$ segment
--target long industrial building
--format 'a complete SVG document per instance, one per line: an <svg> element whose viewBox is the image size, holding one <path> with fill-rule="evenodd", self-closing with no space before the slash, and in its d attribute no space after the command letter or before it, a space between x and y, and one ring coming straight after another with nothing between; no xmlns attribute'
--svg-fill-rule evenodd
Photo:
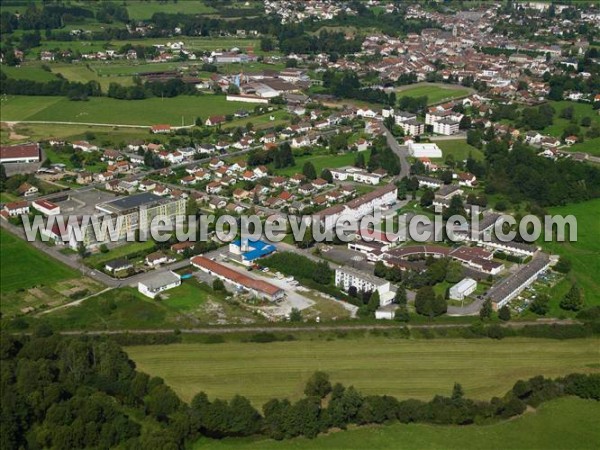
<svg viewBox="0 0 600 450"><path fill-rule="evenodd" d="M284 292L281 288L265 281L256 279L228 267L224 265L202 256L194 256L190 261L193 266L212 276L219 278L223 281L233 285L237 288L246 290L256 297L264 298L273 301L283 298Z"/></svg>

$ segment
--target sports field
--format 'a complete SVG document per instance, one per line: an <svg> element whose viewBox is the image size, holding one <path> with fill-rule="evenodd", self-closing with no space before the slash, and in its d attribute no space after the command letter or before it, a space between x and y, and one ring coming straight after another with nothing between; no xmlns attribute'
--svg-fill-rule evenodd
<svg viewBox="0 0 600 450"><path fill-rule="evenodd" d="M560 243L556 242L540 243L545 249L555 254L567 257L572 263L572 270L563 284L563 295L568 291L571 281L576 281L583 291L586 306L600 305L600 242L598 238L600 231L600 198L591 201L559 207L550 208L549 213L553 215L574 215L577 220L577 242L566 242Z"/></svg>
<svg viewBox="0 0 600 450"><path fill-rule="evenodd" d="M461 382L468 397L485 399L504 394L517 380L540 374L554 376L575 372L589 372L600 363L600 347L598 339L569 340L565 341L517 338L496 341L487 339L472 340L444 339L410 341L385 337L372 336L362 338L264 343L181 344L165 346L151 346L131 347L126 350L141 371L164 378L183 400L190 401L197 392L204 391L212 398L230 398L237 394L245 395L258 407L273 397L297 399L301 397L306 380L316 369L330 373L332 381L354 386L364 394L387 394L402 398L429 399L436 394L450 393L454 382Z"/></svg>
<svg viewBox="0 0 600 450"><path fill-rule="evenodd" d="M205 120L209 115L232 114L240 108L248 109L248 104L239 102L227 102L225 96L207 95L200 96L180 96L172 98L153 98L131 101L100 97L91 98L87 101L71 101L63 97L31 96L11 96L3 98L0 103L2 111L1 118L6 121L54 121L142 125L151 125L161 123L168 123L175 126L182 125L182 117L185 124L191 125L198 116Z"/></svg>
<svg viewBox="0 0 600 450"><path fill-rule="evenodd" d="M561 398L543 404L534 412L528 412L524 416L508 421L491 425L449 426L436 426L421 424L397 424L364 427L331 433L312 440L302 438L280 441L269 440L229 439L219 441L204 439L197 442L193 448L197 450L204 449L245 449L249 450L294 449L308 450L312 449L345 450L379 449L430 450L469 450L473 449L500 450L511 449L534 450L578 450L597 449L600 441L600 428L597 423L600 412L600 402L575 398Z"/></svg>
<svg viewBox="0 0 600 450"><path fill-rule="evenodd" d="M27 289L39 284L49 285L64 280L77 277L79 274L75 271L34 248L25 242L4 230L0 228L0 291L3 295L20 289Z"/></svg>
<svg viewBox="0 0 600 450"><path fill-rule="evenodd" d="M416 97L428 96L428 104L436 104L467 96L472 91L467 88L457 87L453 85L448 85L429 83L420 83L413 86L407 86L401 87L396 90L396 94L398 98L403 96Z"/></svg>

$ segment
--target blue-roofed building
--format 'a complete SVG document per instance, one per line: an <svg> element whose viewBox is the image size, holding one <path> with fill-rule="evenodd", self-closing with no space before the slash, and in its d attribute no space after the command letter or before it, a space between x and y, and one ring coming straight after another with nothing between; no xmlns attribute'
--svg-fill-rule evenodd
<svg viewBox="0 0 600 450"><path fill-rule="evenodd" d="M275 245L261 240L239 239L229 243L229 249L230 253L241 256L242 263L245 265L250 266L258 259L274 252L276 249Z"/></svg>

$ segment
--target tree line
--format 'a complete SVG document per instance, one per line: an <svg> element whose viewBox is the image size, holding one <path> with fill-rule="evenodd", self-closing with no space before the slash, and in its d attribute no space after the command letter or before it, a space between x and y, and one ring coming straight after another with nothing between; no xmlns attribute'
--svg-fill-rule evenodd
<svg viewBox="0 0 600 450"><path fill-rule="evenodd" d="M273 399L266 403L260 413L244 396L236 395L229 401L218 399L210 401L205 393L196 394L190 405L184 404L163 380L137 371L135 365L114 340L98 337L66 337L54 334L50 328L40 324L31 336L0 335L0 351L2 392L0 432L1 448L110 448L119 447L127 449L162 448L182 449L202 436L216 438L261 435L279 439L301 436L313 437L333 427L345 428L352 423L360 425L400 421L439 424L468 424L509 418L522 413L528 405L536 406L545 401L564 395L574 395L582 398L600 400L600 374L575 374L553 380L540 377L519 381L505 396L486 402L465 399L462 386L455 384L451 397L437 396L428 402L416 400L401 400L385 395L363 395L354 388L331 383L326 373L316 372L307 381L303 398L295 402L284 399Z"/></svg>

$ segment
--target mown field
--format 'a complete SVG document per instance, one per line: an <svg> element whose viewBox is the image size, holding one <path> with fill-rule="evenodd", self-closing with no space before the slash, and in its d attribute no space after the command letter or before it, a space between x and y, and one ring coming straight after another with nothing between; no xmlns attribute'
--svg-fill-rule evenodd
<svg viewBox="0 0 600 450"><path fill-rule="evenodd" d="M549 213L553 215L574 215L577 220L577 242L539 242L548 252L566 257L572 262L572 271L563 282L559 283L555 292L559 293L552 303L557 304L570 287L571 282L575 281L583 290L586 306L600 305L600 241L598 237L600 232L600 199L560 207L550 208ZM560 313L554 309L553 313Z"/></svg>
<svg viewBox="0 0 600 450"><path fill-rule="evenodd" d="M597 423L600 412L600 402L575 398L561 398L541 405L535 412L528 413L513 420L486 426L436 426L421 424L396 424L355 428L345 431L334 432L311 440L303 438L282 441L241 439L228 439L220 441L205 439L198 441L193 449L258 449L262 450L295 449L361 450L366 448L416 450L452 449L461 450L479 449L496 450L514 449L531 450L578 450L597 449L600 441L600 428Z"/></svg>
<svg viewBox="0 0 600 450"><path fill-rule="evenodd" d="M166 2L130 1L127 2L127 9L130 19L141 20L146 20L151 18L153 14L161 12L164 13L175 14L179 13L184 14L205 14L215 12L215 10L207 5L201 0L184 0L186 1L181 1L165 3Z"/></svg>
<svg viewBox="0 0 600 450"><path fill-rule="evenodd" d="M79 274L75 271L41 252L3 229L0 229L0 293L5 294L21 289L26 289L38 285L49 285L64 280L77 277Z"/></svg>
<svg viewBox="0 0 600 450"><path fill-rule="evenodd" d="M402 398L430 399L435 394L450 393L454 382L461 382L468 397L484 399L503 394L519 379L541 374L549 376L556 376L573 372L589 372L600 363L600 348L598 339L560 341L537 339L514 338L497 341L487 339L477 340L445 339L411 341L384 337L371 336L362 338L264 343L181 344L162 346L128 347L127 352L136 363L139 370L164 378L183 400L190 401L197 392L204 391L211 398L230 398L237 394L245 395L258 407L273 397L297 399L301 397L306 380L316 369L329 373L333 381L353 385L364 394L387 394Z"/></svg>
<svg viewBox="0 0 600 450"><path fill-rule="evenodd" d="M452 100L458 98L466 96L471 92L469 89L448 85L447 86L440 84L420 83L414 86L407 86L397 89L396 94L398 98L403 96L416 97L428 96L428 104L435 104Z"/></svg>
<svg viewBox="0 0 600 450"><path fill-rule="evenodd" d="M240 108L248 109L248 104L239 102L227 102L224 96L204 95L202 96L180 96L172 98L152 98L133 101L119 100L103 97L95 97L83 102L71 101L63 97L29 96L11 96L3 98L0 103L2 111L1 119L8 121L54 121L142 125L148 126L159 123L168 123L175 126L182 125L182 117L185 124L192 124L197 117L205 119L210 115L231 114Z"/></svg>

